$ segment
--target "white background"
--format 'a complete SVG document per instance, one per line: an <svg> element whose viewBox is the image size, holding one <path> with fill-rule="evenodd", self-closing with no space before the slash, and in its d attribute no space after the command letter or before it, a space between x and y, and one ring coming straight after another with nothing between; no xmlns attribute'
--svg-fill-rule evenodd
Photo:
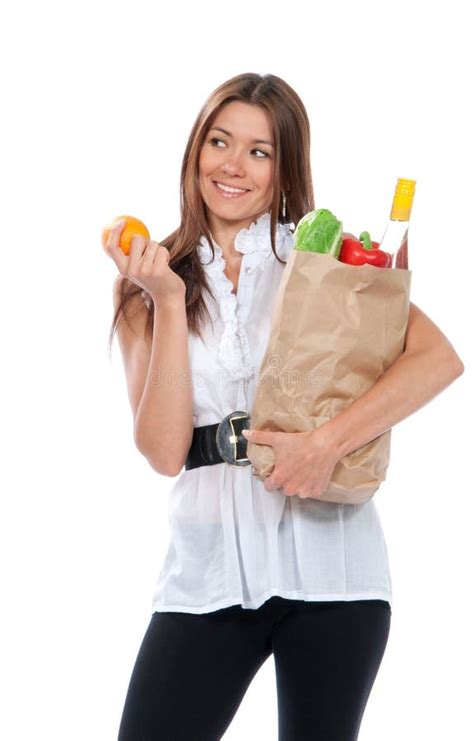
<svg viewBox="0 0 474 741"><path fill-rule="evenodd" d="M317 207L330 207L353 233L366 229L379 240L389 215L393 188L399 176L418 180L410 227L411 297L445 332L467 367L463 376L427 405L393 429L390 473L375 496L388 545L394 592L391 634L361 725L360 740L472 739L472 494L472 391L473 239L470 231L473 197L472 33L467 2L327 3L185 3L129 2L18 2L1 10L1 199L0 228L2 251L2 420L1 615L2 713L0 735L9 741L42 738L52 741L115 741L132 666L150 617L152 591L167 544L167 492L174 480L158 476L134 447L131 414L117 341L109 361L107 343L112 314L112 284L117 268L100 247L100 229L118 213L131 213L144 220L157 241L179 225L179 172L186 141L200 106L215 87L240 72L272 73L284 78L302 98L311 120L313 177ZM224 739L277 739L277 708L272 659L256 675Z"/></svg>

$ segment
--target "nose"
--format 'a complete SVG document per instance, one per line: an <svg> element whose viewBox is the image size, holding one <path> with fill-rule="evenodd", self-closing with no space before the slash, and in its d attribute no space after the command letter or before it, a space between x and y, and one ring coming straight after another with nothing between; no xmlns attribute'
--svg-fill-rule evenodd
<svg viewBox="0 0 474 741"><path fill-rule="evenodd" d="M229 155L225 163L222 164L222 171L231 175L238 174L245 175L245 172L240 161L240 156L238 153L230 154Z"/></svg>

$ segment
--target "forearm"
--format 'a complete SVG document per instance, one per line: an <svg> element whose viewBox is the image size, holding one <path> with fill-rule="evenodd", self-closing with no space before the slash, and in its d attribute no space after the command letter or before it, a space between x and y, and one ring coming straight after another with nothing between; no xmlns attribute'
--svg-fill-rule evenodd
<svg viewBox="0 0 474 741"><path fill-rule="evenodd" d="M192 398L192 387L188 348L188 328L184 298L162 305L155 301L152 348L148 372L135 422L135 440L138 448L147 458L156 470L166 475L177 475L184 464L185 458L191 444L193 429Z"/></svg>
<svg viewBox="0 0 474 741"><path fill-rule="evenodd" d="M428 350L417 353L403 353L369 390L326 424L324 426L341 458L371 441L382 434L426 404L463 373L463 365L455 353L448 353L444 350Z"/></svg>

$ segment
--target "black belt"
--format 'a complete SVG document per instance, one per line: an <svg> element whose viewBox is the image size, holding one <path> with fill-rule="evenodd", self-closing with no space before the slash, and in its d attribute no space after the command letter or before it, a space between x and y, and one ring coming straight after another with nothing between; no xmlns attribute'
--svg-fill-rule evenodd
<svg viewBox="0 0 474 741"><path fill-rule="evenodd" d="M245 411L237 410L226 416L221 422L194 428L192 443L185 464L186 470L206 465L212 465L225 462L237 467L252 465L250 459L246 457L247 449L247 440L242 434L242 430L250 428L250 415Z"/></svg>

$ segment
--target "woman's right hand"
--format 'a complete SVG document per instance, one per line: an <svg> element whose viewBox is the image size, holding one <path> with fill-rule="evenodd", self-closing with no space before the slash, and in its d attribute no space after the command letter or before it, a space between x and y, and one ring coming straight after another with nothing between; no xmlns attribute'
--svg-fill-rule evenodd
<svg viewBox="0 0 474 741"><path fill-rule="evenodd" d="M140 235L136 235L132 238L130 246L130 253L127 257L119 245L120 236L125 223L114 225L110 232L105 248L109 256L113 259L122 275L142 288L158 303L177 298L184 298L186 290L186 285L179 275L168 266L169 260L169 250L155 241L149 240Z"/></svg>

